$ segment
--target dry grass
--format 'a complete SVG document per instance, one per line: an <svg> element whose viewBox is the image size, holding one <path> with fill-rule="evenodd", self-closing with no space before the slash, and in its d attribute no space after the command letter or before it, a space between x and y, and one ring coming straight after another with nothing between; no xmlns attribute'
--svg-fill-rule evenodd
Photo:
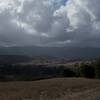
<svg viewBox="0 0 100 100"><path fill-rule="evenodd" d="M56 79L51 79L38 81L30 82L11 82L3 83L5 82L0 83L0 100L100 100L100 80L85 79L77 78L58 78Z"/></svg>

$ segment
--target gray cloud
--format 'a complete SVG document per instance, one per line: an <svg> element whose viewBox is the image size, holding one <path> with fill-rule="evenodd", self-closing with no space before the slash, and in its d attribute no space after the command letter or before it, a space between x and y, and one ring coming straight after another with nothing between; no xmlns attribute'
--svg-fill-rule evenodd
<svg viewBox="0 0 100 100"><path fill-rule="evenodd" d="M99 9L100 9L99 3L100 5L100 0L52 0L0 0L0 46L26 45L30 45L59 46L97 46L97 48L100 44L100 13Z"/></svg>

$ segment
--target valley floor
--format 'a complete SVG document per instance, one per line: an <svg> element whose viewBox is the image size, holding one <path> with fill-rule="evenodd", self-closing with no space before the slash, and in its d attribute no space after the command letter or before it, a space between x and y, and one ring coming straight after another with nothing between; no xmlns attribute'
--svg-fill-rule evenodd
<svg viewBox="0 0 100 100"><path fill-rule="evenodd" d="M29 82L1 82L0 85L0 100L100 100L100 80L87 79L79 78L56 78L54 79L50 79L37 81Z"/></svg>

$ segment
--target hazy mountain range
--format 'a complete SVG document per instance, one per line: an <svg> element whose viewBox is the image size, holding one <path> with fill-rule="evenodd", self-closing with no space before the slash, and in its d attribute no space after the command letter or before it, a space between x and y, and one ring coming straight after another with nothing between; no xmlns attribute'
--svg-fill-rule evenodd
<svg viewBox="0 0 100 100"><path fill-rule="evenodd" d="M77 59L78 57L78 59L81 58L100 58L100 48L86 47L47 47L31 46L26 46L24 47L0 47L0 55L20 55L34 57L38 56L45 57L43 56L49 57L64 58L72 59L73 58Z"/></svg>

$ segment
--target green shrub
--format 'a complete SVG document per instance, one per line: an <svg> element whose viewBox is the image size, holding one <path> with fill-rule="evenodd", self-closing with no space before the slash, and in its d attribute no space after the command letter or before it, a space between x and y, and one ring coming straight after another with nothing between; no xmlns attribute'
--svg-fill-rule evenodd
<svg viewBox="0 0 100 100"><path fill-rule="evenodd" d="M83 77L90 78L94 78L95 76L95 68L93 66L86 64L82 63L79 68L80 76Z"/></svg>
<svg viewBox="0 0 100 100"><path fill-rule="evenodd" d="M79 71L80 66L77 62L75 65L74 63L74 68L73 68L76 75L76 77L80 77L80 69Z"/></svg>
<svg viewBox="0 0 100 100"><path fill-rule="evenodd" d="M96 78L100 79L100 60L97 60L95 64L95 70Z"/></svg>
<svg viewBox="0 0 100 100"><path fill-rule="evenodd" d="M56 69L57 71L57 73L56 73L58 77L63 77L64 75L63 76L64 72L65 66L62 65L60 66Z"/></svg>
<svg viewBox="0 0 100 100"><path fill-rule="evenodd" d="M65 68L63 74L64 77L75 77L76 75L74 71L70 68Z"/></svg>

